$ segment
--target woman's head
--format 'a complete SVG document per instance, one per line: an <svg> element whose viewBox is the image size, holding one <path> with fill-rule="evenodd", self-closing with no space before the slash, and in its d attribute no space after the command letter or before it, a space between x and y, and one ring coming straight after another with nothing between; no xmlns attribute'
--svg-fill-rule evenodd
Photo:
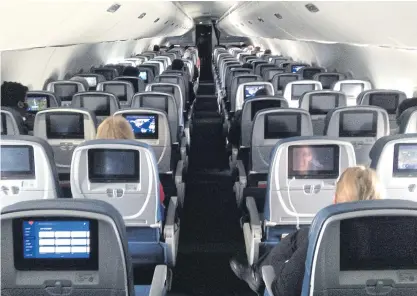
<svg viewBox="0 0 417 296"><path fill-rule="evenodd" d="M381 199L383 194L384 190L377 176L375 171L369 168L362 166L358 166L352 167L346 169L341 176L338 181L336 186L335 203L352 202L362 200Z"/></svg>
<svg viewBox="0 0 417 296"><path fill-rule="evenodd" d="M98 131L96 137L98 139L136 139L133 132L131 126L127 120L121 116L110 116L102 122L98 128Z"/></svg>
<svg viewBox="0 0 417 296"><path fill-rule="evenodd" d="M313 154L312 150L308 147L300 147L294 149L293 168L295 170L300 172L301 173L308 173L306 172L310 170L312 159L313 161Z"/></svg>

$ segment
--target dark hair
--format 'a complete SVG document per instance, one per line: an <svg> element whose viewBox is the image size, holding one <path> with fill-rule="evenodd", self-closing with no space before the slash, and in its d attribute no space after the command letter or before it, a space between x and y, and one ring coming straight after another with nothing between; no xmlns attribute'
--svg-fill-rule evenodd
<svg viewBox="0 0 417 296"><path fill-rule="evenodd" d="M255 97L264 96L268 95L266 88L261 88L263 89L259 89L255 94Z"/></svg>
<svg viewBox="0 0 417 296"><path fill-rule="evenodd" d="M25 100L26 94L29 88L19 83L13 82L4 82L1 87L1 106L17 107L19 102L24 102Z"/></svg>
<svg viewBox="0 0 417 296"><path fill-rule="evenodd" d="M264 52L264 54L271 54L271 50L270 49L266 49Z"/></svg>
<svg viewBox="0 0 417 296"><path fill-rule="evenodd" d="M123 76L127 76L138 77L140 72L138 68L132 66L128 66L124 68L123 72Z"/></svg>
<svg viewBox="0 0 417 296"><path fill-rule="evenodd" d="M400 123L400 117L402 113L408 109L413 107L417 107L417 98L410 98L412 99L407 99L402 102L399 106L397 110L397 116L396 114L397 122L399 125Z"/></svg>
<svg viewBox="0 0 417 296"><path fill-rule="evenodd" d="M175 59L172 63L172 67L171 65L172 70L183 70L184 66L184 62L183 61L179 59Z"/></svg>
<svg viewBox="0 0 417 296"><path fill-rule="evenodd" d="M153 50L153 51L158 52L160 51L160 49L159 45L154 45Z"/></svg>
<svg viewBox="0 0 417 296"><path fill-rule="evenodd" d="M253 66L251 64L247 63L246 63L242 65L242 68L253 69Z"/></svg>

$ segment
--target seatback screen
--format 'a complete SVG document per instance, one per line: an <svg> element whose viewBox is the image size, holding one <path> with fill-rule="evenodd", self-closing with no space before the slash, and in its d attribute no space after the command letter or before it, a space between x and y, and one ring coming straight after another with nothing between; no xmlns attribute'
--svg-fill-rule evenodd
<svg viewBox="0 0 417 296"><path fill-rule="evenodd" d="M296 73L301 69L307 66L299 65L292 65L291 68L292 73Z"/></svg>
<svg viewBox="0 0 417 296"><path fill-rule="evenodd" d="M319 82L321 82L323 89L332 89L334 84L338 81L339 81L339 76L337 75L320 75L319 80Z"/></svg>
<svg viewBox="0 0 417 296"><path fill-rule="evenodd" d="M265 116L264 137L266 139L276 139L292 137L301 136L301 114L282 113L280 114L270 114Z"/></svg>
<svg viewBox="0 0 417 296"><path fill-rule="evenodd" d="M38 217L26 218L13 220L13 238L15 267L19 270L98 270L98 224L96 220L81 218L72 218L52 217L44 218Z"/></svg>
<svg viewBox="0 0 417 296"><path fill-rule="evenodd" d="M397 94L391 94L387 93L385 94L379 93L381 94L371 94L369 100L370 105L376 106L380 107L384 109L390 114L396 114L397 109L399 104L399 95Z"/></svg>
<svg viewBox="0 0 417 296"><path fill-rule="evenodd" d="M137 93L141 90L139 90L138 80L133 77L129 78L130 77L125 77L119 80L129 82L133 85L134 91L136 93Z"/></svg>
<svg viewBox="0 0 417 296"><path fill-rule="evenodd" d="M90 88L93 88L97 86L97 77L95 76L84 76L83 78L86 80Z"/></svg>
<svg viewBox="0 0 417 296"><path fill-rule="evenodd" d="M156 86L152 86L152 91L166 93L174 95L175 94L175 90L174 87L170 86L162 86L154 85Z"/></svg>
<svg viewBox="0 0 417 296"><path fill-rule="evenodd" d="M179 78L173 77L168 77L160 76L160 82L166 83L179 84Z"/></svg>
<svg viewBox="0 0 417 296"><path fill-rule="evenodd" d="M148 75L146 71L140 71L139 74L139 78L141 79L146 83L148 83Z"/></svg>
<svg viewBox="0 0 417 296"><path fill-rule="evenodd" d="M23 179L35 179L34 151L32 146L22 145L2 145L0 151L1 157L0 161L1 165L0 169L1 171L1 179L3 180L14 179L18 180Z"/></svg>
<svg viewBox="0 0 417 296"><path fill-rule="evenodd" d="M282 74L286 71L284 69L280 70L264 70L267 71L267 75L266 79L270 81L271 80L272 80L275 75L280 74Z"/></svg>
<svg viewBox="0 0 417 296"><path fill-rule="evenodd" d="M81 107L85 108L95 113L96 116L110 116L111 112L110 103L110 98L106 96L107 97L99 96L83 96L80 101L81 105Z"/></svg>
<svg viewBox="0 0 417 296"><path fill-rule="evenodd" d="M324 115L326 114L337 107L339 103L338 100L338 95L332 94L318 94L316 95L312 95L310 96L310 100L309 113L312 115Z"/></svg>
<svg viewBox="0 0 417 296"><path fill-rule="evenodd" d="M403 144L395 144L394 149L393 177L402 177L406 178L413 177L417 177L417 143L405 143Z"/></svg>
<svg viewBox="0 0 417 296"><path fill-rule="evenodd" d="M109 68L111 69L94 69L94 72L101 75L105 77L107 81L110 81L114 79L114 73L113 69Z"/></svg>
<svg viewBox="0 0 417 296"><path fill-rule="evenodd" d="M373 217L362 217L343 220L340 223L340 271L377 270L399 270L410 269L415 270L417 265L417 217L375 216Z"/></svg>
<svg viewBox="0 0 417 296"><path fill-rule="evenodd" d="M78 86L75 84L55 84L54 87L54 92L56 96L60 98L61 101L71 101L74 94L78 92Z"/></svg>
<svg viewBox="0 0 417 296"><path fill-rule="evenodd" d="M244 86L244 100L251 99L249 98L254 98L256 95L257 91L262 90L260 89L265 89L265 85L248 85Z"/></svg>
<svg viewBox="0 0 417 296"><path fill-rule="evenodd" d="M298 80L298 77L295 75L282 75L284 76L280 76L278 80L278 90L282 90L283 91L288 83Z"/></svg>
<svg viewBox="0 0 417 296"><path fill-rule="evenodd" d="M120 101L127 101L127 86L123 84L105 84L103 88L104 92L107 92L115 95L119 100Z"/></svg>
<svg viewBox="0 0 417 296"><path fill-rule="evenodd" d="M25 98L26 106L27 104L27 108L26 110L30 113L36 113L39 111L41 111L47 109L49 106L48 96L28 96Z"/></svg>
<svg viewBox="0 0 417 296"><path fill-rule="evenodd" d="M140 179L139 158L139 151L135 150L119 149L90 149L88 152L88 160L89 180L93 183L139 183Z"/></svg>
<svg viewBox="0 0 417 296"><path fill-rule="evenodd" d="M304 145L300 146L296 146L290 146L288 149L288 178L305 179L337 179L339 175L339 145Z"/></svg>
<svg viewBox="0 0 417 296"><path fill-rule="evenodd" d="M135 135L135 139L158 139L158 115L152 114L153 115L143 114L139 114L135 115L131 114L124 114L124 116L130 124Z"/></svg>
<svg viewBox="0 0 417 296"><path fill-rule="evenodd" d="M361 83L342 83L341 86L341 91L345 93L346 95L356 97L364 90L364 85Z"/></svg>
<svg viewBox="0 0 417 296"><path fill-rule="evenodd" d="M256 100L251 103L251 120L253 120L257 112L258 112L265 109L272 108L281 108L281 101L279 100Z"/></svg>
<svg viewBox="0 0 417 296"><path fill-rule="evenodd" d="M140 98L141 103L141 107L150 108L165 111L168 115L168 101L167 97L163 96L149 96L145 95Z"/></svg>
<svg viewBox="0 0 417 296"><path fill-rule="evenodd" d="M342 113L340 115L339 137L376 137L377 133L377 112L371 112L373 111L366 112L362 112L355 111Z"/></svg>
<svg viewBox="0 0 417 296"><path fill-rule="evenodd" d="M48 139L84 139L84 115L76 113L56 113L54 114L46 114L46 131Z"/></svg>
<svg viewBox="0 0 417 296"><path fill-rule="evenodd" d="M313 84L296 84L292 85L292 99L297 99L301 97L304 93L312 91L315 89L315 85Z"/></svg>
<svg viewBox="0 0 417 296"><path fill-rule="evenodd" d="M319 69L304 69L303 74L303 78L305 79L309 79L307 80L313 79L314 75L319 74L317 73L321 73L321 70Z"/></svg>
<svg viewBox="0 0 417 296"><path fill-rule="evenodd" d="M1 119L0 123L1 135L6 135L8 134L7 123L7 115L4 113L0 113L0 119Z"/></svg>

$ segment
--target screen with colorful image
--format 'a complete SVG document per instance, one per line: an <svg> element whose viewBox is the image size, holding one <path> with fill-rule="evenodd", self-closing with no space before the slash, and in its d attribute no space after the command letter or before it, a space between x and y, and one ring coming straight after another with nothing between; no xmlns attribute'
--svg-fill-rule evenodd
<svg viewBox="0 0 417 296"><path fill-rule="evenodd" d="M256 97L257 90L258 91L265 88L265 85L246 85L248 86L244 86L244 98L245 100Z"/></svg>
<svg viewBox="0 0 417 296"><path fill-rule="evenodd" d="M27 111L33 113L31 112L37 113L35 112L41 111L48 108L48 98L45 96L32 96L30 97L26 97L25 101L27 105Z"/></svg>
<svg viewBox="0 0 417 296"><path fill-rule="evenodd" d="M126 119L130 124L134 133L136 138L139 139L157 139L158 137L157 124L157 115L131 115L127 114L125 117Z"/></svg>
<svg viewBox="0 0 417 296"><path fill-rule="evenodd" d="M296 73L301 69L307 66L299 65L293 65L291 68L292 73Z"/></svg>
<svg viewBox="0 0 417 296"><path fill-rule="evenodd" d="M97 77L95 76L84 76L83 78L87 80L85 81L87 81L90 88L96 87L97 85Z"/></svg>
<svg viewBox="0 0 417 296"><path fill-rule="evenodd" d="M148 78L147 73L146 71L140 71L139 76L140 80L141 79L146 83L148 82Z"/></svg>
<svg viewBox="0 0 417 296"><path fill-rule="evenodd" d="M394 147L394 152L393 177L417 177L417 143L406 143L402 144L396 144Z"/></svg>

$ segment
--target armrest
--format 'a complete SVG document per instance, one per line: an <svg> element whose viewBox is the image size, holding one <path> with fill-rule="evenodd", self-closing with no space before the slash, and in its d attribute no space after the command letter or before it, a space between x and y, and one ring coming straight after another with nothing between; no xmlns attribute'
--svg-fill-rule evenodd
<svg viewBox="0 0 417 296"><path fill-rule="evenodd" d="M174 229L173 228L175 223L177 211L178 203L178 199L176 196L172 196L170 199L167 211L166 216L164 231L164 236L166 239L168 235L169 237L170 228Z"/></svg>
<svg viewBox="0 0 417 296"><path fill-rule="evenodd" d="M247 176L246 174L244 165L242 161L241 160L237 160L236 165L236 169L237 167L238 173L239 183L242 185L246 186L247 182Z"/></svg>
<svg viewBox="0 0 417 296"><path fill-rule="evenodd" d="M186 159L187 149L187 140L186 136L181 138L180 149L181 160L185 160Z"/></svg>
<svg viewBox="0 0 417 296"><path fill-rule="evenodd" d="M166 291L168 272L168 267L165 265L159 265L157 266L156 266L152 280L151 287L149 294L149 296L161 296L165 295L167 291Z"/></svg>
<svg viewBox="0 0 417 296"><path fill-rule="evenodd" d="M255 229L259 229L261 232L261 223L259 214L257 208L256 203L253 197L252 196L248 196L246 199L246 206L249 214L250 222L250 224L253 232Z"/></svg>
<svg viewBox="0 0 417 296"><path fill-rule="evenodd" d="M184 162L185 161L181 160L179 161L178 161L175 174L175 184L181 184L183 182L183 178Z"/></svg>
<svg viewBox="0 0 417 296"><path fill-rule="evenodd" d="M177 252L178 248L179 236L180 229L179 220L177 217L178 213L178 198L174 195L170 200L168 207L167 212L164 229L163 233L165 242L167 246L167 264L172 267L174 267L176 263Z"/></svg>
<svg viewBox="0 0 417 296"><path fill-rule="evenodd" d="M272 266L263 266L262 269L262 274L263 280L265 284L267 292L268 292L269 296L273 296L272 285L273 282L276 277L275 272Z"/></svg>

